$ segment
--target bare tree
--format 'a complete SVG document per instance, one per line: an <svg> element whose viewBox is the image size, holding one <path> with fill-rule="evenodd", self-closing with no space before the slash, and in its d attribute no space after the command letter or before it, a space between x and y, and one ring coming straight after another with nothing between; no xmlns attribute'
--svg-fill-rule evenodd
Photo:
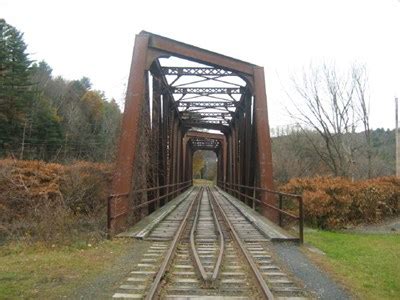
<svg viewBox="0 0 400 300"><path fill-rule="evenodd" d="M367 165L368 178L372 178L372 154L373 154L371 142L371 133L369 115L369 100L367 96L367 84L368 80L365 66L361 66L353 69L353 82L357 97L356 102L356 112L358 119L362 124L364 134L365 138L365 148L368 167Z"/></svg>
<svg viewBox="0 0 400 300"><path fill-rule="evenodd" d="M314 131L309 131L305 134L303 130L298 126L285 126L274 130L278 134L272 140L274 178L279 182L283 183L288 181L292 178L301 177L309 177L318 174L329 174L329 171L321 161L320 157L316 154L314 150L309 147L310 144L309 139L313 140L313 144L317 145L321 143L321 137Z"/></svg>
<svg viewBox="0 0 400 300"><path fill-rule="evenodd" d="M360 148L360 145L353 140L360 118L363 118L363 123L369 127L368 110L362 107L366 107L365 94L365 73L361 71L360 67L354 66L347 72L340 72L333 66L324 65L318 68L312 67L308 73L304 72L303 76L301 81L293 80L296 93L299 97L291 97L293 106L287 110L291 116L298 122L308 140L310 145L321 159L335 176L353 176L356 151ZM317 140L311 138L309 132L317 132L323 141L323 148L318 144ZM363 99L363 105L360 105L360 99Z"/></svg>

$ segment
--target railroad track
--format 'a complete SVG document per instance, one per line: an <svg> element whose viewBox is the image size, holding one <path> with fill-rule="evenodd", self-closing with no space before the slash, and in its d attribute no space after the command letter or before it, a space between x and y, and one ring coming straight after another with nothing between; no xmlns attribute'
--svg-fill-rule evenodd
<svg viewBox="0 0 400 300"><path fill-rule="evenodd" d="M133 276L127 279L130 283L119 287L123 292L114 294L113 298L154 299L221 299L225 297L232 299L270 299L289 298L300 299L305 297L306 293L300 288L274 263L267 246L268 239L242 215L240 211L221 193L215 189L200 187L193 191L182 204L171 213L166 223L160 222L159 228L155 228L149 236L155 238L153 243L136 269L132 272ZM165 239L161 234L165 229ZM167 236L173 240L168 241Z"/></svg>

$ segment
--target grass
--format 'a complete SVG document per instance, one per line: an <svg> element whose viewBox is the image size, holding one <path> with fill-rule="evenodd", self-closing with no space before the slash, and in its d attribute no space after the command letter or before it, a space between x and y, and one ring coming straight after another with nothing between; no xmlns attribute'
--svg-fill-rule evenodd
<svg viewBox="0 0 400 300"><path fill-rule="evenodd" d="M193 185L204 185L213 186L215 185L214 181L203 179L193 179Z"/></svg>
<svg viewBox="0 0 400 300"><path fill-rule="evenodd" d="M311 244L325 252L326 256L317 257L318 262L338 279L353 292L356 297L363 299L400 299L400 235L392 234L366 234L344 233L321 231L306 232L305 240Z"/></svg>
<svg viewBox="0 0 400 300"><path fill-rule="evenodd" d="M65 297L75 288L83 283L95 277L100 272L110 267L115 259L127 250L128 244L125 240L116 240L112 241L104 241L94 246L84 243L75 245L68 247L47 247L41 244L31 245L27 245L20 243L0 247L0 299L33 298L42 299L53 299Z"/></svg>

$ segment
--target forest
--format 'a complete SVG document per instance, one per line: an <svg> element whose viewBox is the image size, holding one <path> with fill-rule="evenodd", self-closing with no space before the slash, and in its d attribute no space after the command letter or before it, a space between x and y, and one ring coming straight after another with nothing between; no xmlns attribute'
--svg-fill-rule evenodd
<svg viewBox="0 0 400 300"><path fill-rule="evenodd" d="M106 99L103 92L93 89L89 78L85 77L75 80L68 80L60 76L53 76L51 67L44 61L36 62L31 60L22 33L2 19L0 21L0 157L9 157L20 159L68 162L73 160L110 161L114 156L114 151L121 120L121 113L115 99Z"/></svg>

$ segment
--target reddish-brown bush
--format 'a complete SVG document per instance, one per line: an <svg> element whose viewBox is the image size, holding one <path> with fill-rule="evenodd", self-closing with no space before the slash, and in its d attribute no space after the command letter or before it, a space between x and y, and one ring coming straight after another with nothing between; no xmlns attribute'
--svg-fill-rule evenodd
<svg viewBox="0 0 400 300"><path fill-rule="evenodd" d="M59 164L47 163L40 161L23 161L6 159L0 161L0 240L15 239L22 239L43 240L51 242L60 242L78 237L83 233L87 236L103 235L105 230L106 206L106 201L110 186L112 165L84 162L77 162L67 166Z"/></svg>
<svg viewBox="0 0 400 300"><path fill-rule="evenodd" d="M312 226L316 226L322 228L336 229L358 224L376 222L388 216L399 214L400 212L399 198L400 194L400 180L394 177L385 177L353 182L347 179L334 177L319 177L315 178L299 178L293 179L280 188L283 192L302 194L304 199L305 217L306 223Z"/></svg>

